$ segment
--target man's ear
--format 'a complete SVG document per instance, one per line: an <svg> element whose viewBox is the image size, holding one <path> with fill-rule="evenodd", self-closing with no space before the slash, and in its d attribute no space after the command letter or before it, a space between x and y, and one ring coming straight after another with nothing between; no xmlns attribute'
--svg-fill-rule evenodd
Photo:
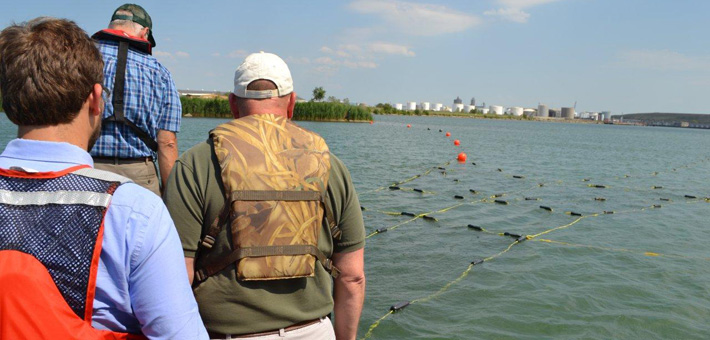
<svg viewBox="0 0 710 340"><path fill-rule="evenodd" d="M239 110L236 102L237 98L235 94L234 93L230 93L229 96L229 103L231 112L234 118L237 119L239 118Z"/></svg>
<svg viewBox="0 0 710 340"><path fill-rule="evenodd" d="M140 30L139 38L146 40L148 40L149 34L149 30L151 30L147 27L144 27L144 28Z"/></svg>
<svg viewBox="0 0 710 340"><path fill-rule="evenodd" d="M87 99L89 103L89 113L92 115L100 115L103 113L104 105L103 96L102 98L103 90L103 86L97 83L93 85L92 89Z"/></svg>
<svg viewBox="0 0 710 340"><path fill-rule="evenodd" d="M293 117L293 112L295 107L296 99L296 93L294 92L293 91L290 95L287 110L287 118L290 119Z"/></svg>

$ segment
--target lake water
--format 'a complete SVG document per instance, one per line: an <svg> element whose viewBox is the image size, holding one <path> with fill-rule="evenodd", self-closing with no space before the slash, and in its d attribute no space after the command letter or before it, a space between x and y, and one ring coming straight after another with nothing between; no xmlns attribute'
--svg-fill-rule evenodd
<svg viewBox="0 0 710 340"><path fill-rule="evenodd" d="M710 196L710 131L704 130L428 117L377 116L375 124L298 123L322 135L336 155L348 166L360 196L368 235L366 250L367 294L358 337L376 339L611 339L706 339L710 334L710 232L710 204L704 198ZM180 152L205 139L209 129L226 120L185 118L179 138ZM15 129L3 114L0 118L1 147L15 136ZM550 231L514 245L516 239L496 233L534 235ZM437 221L394 214L402 212L430 213ZM391 305L405 301L413 302L399 313L387 314ZM424 175L399 185L402 190L391 190L386 187L419 174ZM462 164L454 161L459 151L468 154L468 161ZM473 230L469 224L485 228L489 233ZM488 259L470 268L471 261ZM505 200L508 205L494 203L494 199ZM460 140L461 146L453 146L453 139ZM552 211L542 210L541 205L552 207ZM383 227L389 231L372 234Z"/></svg>

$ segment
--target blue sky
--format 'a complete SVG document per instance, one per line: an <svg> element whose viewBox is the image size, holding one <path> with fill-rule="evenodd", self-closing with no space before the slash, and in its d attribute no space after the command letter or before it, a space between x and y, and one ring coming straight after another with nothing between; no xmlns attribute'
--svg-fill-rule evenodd
<svg viewBox="0 0 710 340"><path fill-rule="evenodd" d="M710 1L700 0L502 0L396 1L390 0L314 1L187 1L139 1L152 17L157 45L154 54L173 74L178 88L231 91L233 72L246 54L261 50L278 54L287 61L293 74L296 93L309 100L314 87L323 86L329 95L365 103L423 101L448 105L459 95L466 103L472 98L490 105L535 107L539 102L554 107L577 105L577 111L612 110L615 114L652 111L710 113L706 98L710 97L710 47L707 24ZM71 18L90 33L106 27L111 14L122 2L94 1L50 1L26 0L15 6L4 6L0 14L0 27L40 16Z"/></svg>

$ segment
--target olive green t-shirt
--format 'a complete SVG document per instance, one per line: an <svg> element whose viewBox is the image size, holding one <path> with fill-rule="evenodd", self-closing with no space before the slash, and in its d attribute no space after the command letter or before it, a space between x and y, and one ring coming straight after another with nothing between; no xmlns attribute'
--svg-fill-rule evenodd
<svg viewBox="0 0 710 340"><path fill-rule="evenodd" d="M333 310L332 281L330 274L318 263L314 277L266 281L237 281L235 266L230 266L193 288L202 318L208 331L226 334L243 334L267 331L287 327L294 324L328 315ZM195 266L198 268L205 263L214 261L216 257L225 256L232 251L229 226L224 227L219 234L212 249L204 252L198 245L210 226L225 204L224 190L218 161L210 139L193 147L180 157L172 170L163 195L165 202L177 228L186 257L195 257ZM322 222L318 248L329 257L334 252L341 253L354 251L364 247L365 233L360 204L348 170L338 158L331 154L331 167L327 188L334 217L342 231L341 240L334 241L326 222Z"/></svg>

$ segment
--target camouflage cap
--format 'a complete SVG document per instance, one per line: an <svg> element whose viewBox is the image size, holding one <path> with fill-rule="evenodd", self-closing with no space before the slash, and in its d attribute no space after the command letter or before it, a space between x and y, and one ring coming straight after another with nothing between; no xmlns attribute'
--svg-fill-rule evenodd
<svg viewBox="0 0 710 340"><path fill-rule="evenodd" d="M156 45L153 35L152 20L148 13L140 6L136 4L124 4L115 10L112 16L111 21L116 20L126 20L134 22L144 27L149 27L149 32L148 39L152 47L155 47ZM121 14L116 13L120 11L131 12L131 15Z"/></svg>

